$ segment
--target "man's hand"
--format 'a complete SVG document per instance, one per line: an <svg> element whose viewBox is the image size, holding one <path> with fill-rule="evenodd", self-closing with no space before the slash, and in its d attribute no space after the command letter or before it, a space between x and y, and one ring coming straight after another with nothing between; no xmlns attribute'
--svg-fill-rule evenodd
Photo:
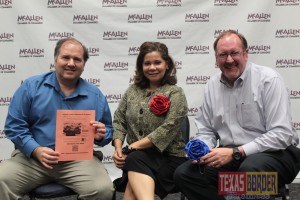
<svg viewBox="0 0 300 200"><path fill-rule="evenodd" d="M35 149L32 154L43 166L49 169L53 169L54 168L50 165L56 164L58 163L59 157L59 153L54 151L53 149L46 147L42 147L40 146Z"/></svg>
<svg viewBox="0 0 300 200"><path fill-rule="evenodd" d="M94 128L95 126L95 133L94 138L95 140L99 140L99 141L103 139L105 137L106 129L105 124L102 123L97 121L90 121L90 123Z"/></svg>
<svg viewBox="0 0 300 200"><path fill-rule="evenodd" d="M201 158L199 162L201 163L199 164L205 164L209 166L217 168L227 164L233 160L232 153L233 155L233 149L231 148L212 148L214 149L210 149L210 152ZM192 161L195 162L197 161Z"/></svg>

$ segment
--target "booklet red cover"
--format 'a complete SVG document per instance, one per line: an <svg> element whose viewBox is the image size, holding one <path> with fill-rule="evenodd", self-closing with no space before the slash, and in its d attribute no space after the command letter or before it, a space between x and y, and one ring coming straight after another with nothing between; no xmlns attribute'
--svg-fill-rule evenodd
<svg viewBox="0 0 300 200"><path fill-rule="evenodd" d="M89 122L95 120L95 110L57 110L56 125L56 134L55 151L60 152L60 157L59 161L87 160L91 160L93 157L93 151L95 128Z"/></svg>

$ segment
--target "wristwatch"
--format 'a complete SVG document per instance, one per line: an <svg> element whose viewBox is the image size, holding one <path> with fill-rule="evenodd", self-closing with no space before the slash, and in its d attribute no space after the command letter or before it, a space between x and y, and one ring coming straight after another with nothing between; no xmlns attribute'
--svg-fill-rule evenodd
<svg viewBox="0 0 300 200"><path fill-rule="evenodd" d="M238 161L242 158L242 154L239 150L238 147L234 147L233 150L233 154L232 155L234 159L234 160Z"/></svg>

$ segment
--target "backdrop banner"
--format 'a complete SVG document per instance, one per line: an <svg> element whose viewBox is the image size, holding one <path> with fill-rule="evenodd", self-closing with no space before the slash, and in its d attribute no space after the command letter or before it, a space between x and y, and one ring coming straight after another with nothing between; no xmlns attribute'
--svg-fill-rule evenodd
<svg viewBox="0 0 300 200"><path fill-rule="evenodd" d="M215 39L223 30L232 29L245 35L249 44L249 60L261 65L269 66L279 72L284 78L290 90L293 124L300 134L300 42L300 0L251 0L208 0L204 1L194 0L153 0L149 1L131 0L30 0L0 0L0 114L0 163L9 158L14 146L6 137L3 130L9 104L15 91L25 79L33 75L54 71L54 47L58 40L67 37L75 37L88 47L91 59L87 62L83 75L84 79L100 88L107 98L113 115L123 94L129 85L133 83L135 64L140 45L145 41L158 41L166 44L176 64L177 69L178 85L184 89L188 102L189 109L188 113L191 126L191 137L197 132L193 121L202 99L204 87L210 77L220 71L215 65L213 45ZM99 149L104 153L104 162L113 180L121 175L121 171L114 166L112 158L114 150L111 144Z"/></svg>

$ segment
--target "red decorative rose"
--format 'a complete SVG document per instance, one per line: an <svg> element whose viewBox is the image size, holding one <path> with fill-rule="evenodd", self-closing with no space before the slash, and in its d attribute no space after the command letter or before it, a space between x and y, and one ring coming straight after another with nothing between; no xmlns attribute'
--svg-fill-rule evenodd
<svg viewBox="0 0 300 200"><path fill-rule="evenodd" d="M162 95L155 95L150 101L149 105L150 109L154 114L158 115L162 115L167 112L169 108L171 103L169 99L166 96Z"/></svg>

